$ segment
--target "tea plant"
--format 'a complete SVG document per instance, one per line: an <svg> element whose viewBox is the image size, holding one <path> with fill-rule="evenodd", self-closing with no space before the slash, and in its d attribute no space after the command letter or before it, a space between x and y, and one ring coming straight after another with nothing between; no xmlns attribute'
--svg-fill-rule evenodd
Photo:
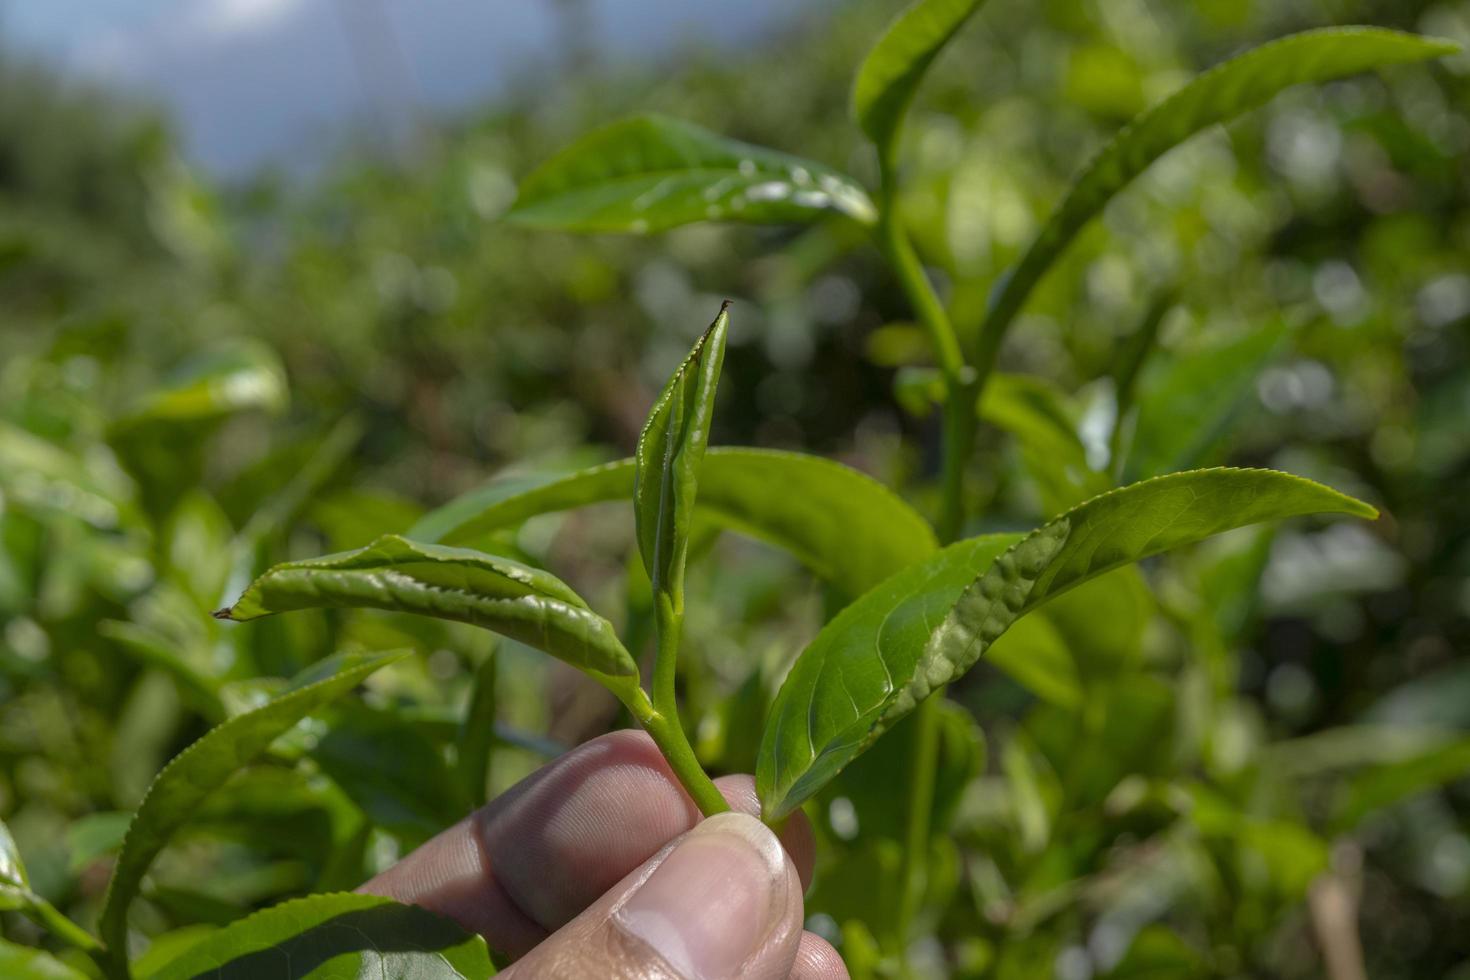
<svg viewBox="0 0 1470 980"><path fill-rule="evenodd" d="M1095 747L1126 743L1127 696L1104 668L1087 671L1053 657L1044 639L1010 654L996 643L1030 614L1118 569L1242 526L1320 513L1374 518L1373 507L1315 482L1273 470L1210 468L1153 475L1185 455L1149 436L1131 396L1165 303L1139 328L1119 376L1108 463L1094 467L1047 390L996 370L1005 339L1031 292L1087 223L1156 159L1194 134L1262 104L1287 87L1449 53L1455 46L1388 30L1349 28L1305 32L1259 47L1200 76L1126 127L1081 171L974 326L955 322L920 264L899 204L900 142L906 112L930 64L981 5L973 0L920 0L897 19L857 71L852 112L877 153L877 193L829 166L719 136L686 122L652 115L614 123L579 141L526 178L507 220L524 226L574 231L648 233L705 220L786 224L834 221L854 226L883 254L927 335L936 369L908 373L900 395L922 413L938 406L943 428L938 510L932 524L894 492L852 468L805 454L707 445L732 318L726 304L655 399L632 458L553 477L497 480L362 548L275 565L247 584L257 527L236 539L230 578L239 595L215 617L240 622L307 609L372 608L478 626L565 661L608 689L656 743L689 795L707 815L728 808L697 756L680 715L679 672L687 567L711 528L736 531L788 551L831 589L839 607L796 659L764 717L755 771L763 818L774 825L829 790L842 772L880 760L864 777L902 788L901 851L883 884L899 884L881 936L850 930L846 950L860 976L907 969L922 910L950 872L934 855L937 817L975 768L947 710L941 692L988 656L1051 705L1073 710ZM302 724L402 654L345 654L310 665L291 680L237 693L232 705L202 682L199 694L220 722L160 772L128 823L93 938L32 891L16 848L0 828L0 907L22 911L116 977L181 978L256 970L289 952L293 977L373 965L418 976L491 976L494 966L483 941L424 911L367 896L325 893L291 901L173 945L161 943L130 963L130 909L169 839L240 769L258 758L300 759ZM558 576L514 554L501 534L537 516L612 501L631 502L640 572L646 579L654 629L652 669L640 671L638 647ZM969 468L981 418L1025 434L1055 516L1030 532L973 534ZM459 755L465 803L484 791L495 662L485 661ZM181 386L129 423L119 441L147 459L149 423L242 387L211 384L240 366L214 366L198 387ZM1036 804L1019 806L1023 850L1044 837L1049 786L1020 742L1001 763ZM1433 744L1423 777L1350 794L1339 819L1350 824L1372 804L1456 772L1464 747ZM0 962L14 976L85 976L86 967L6 944ZM1189 807L1206 838L1232 832L1230 811L1197 786ZM1179 796L1146 784L1109 803L1149 821ZM1089 591L1070 615L1092 625L1115 615L1109 592ZM308 471L277 506L260 509L264 527L320 481ZM902 756L864 753L909 717ZM114 627L162 661L175 655L132 623ZM1236 353L1246 377L1270 346L1252 342ZM1014 976L1027 965L999 958L993 972ZM1038 920L1055 908L1039 901L1022 911ZM34 470L67 465L36 451ZM1065 791L1087 797L1085 772Z"/></svg>

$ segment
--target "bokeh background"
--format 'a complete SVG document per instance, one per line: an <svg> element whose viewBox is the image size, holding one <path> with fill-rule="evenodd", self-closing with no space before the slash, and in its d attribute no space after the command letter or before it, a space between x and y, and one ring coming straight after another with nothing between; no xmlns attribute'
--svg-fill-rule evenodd
<svg viewBox="0 0 1470 980"><path fill-rule="evenodd" d="M462 801L438 782L485 635L382 616L292 616L232 632L209 621L243 549L262 561L360 545L499 473L589 463L629 453L653 392L726 296L738 301L714 441L816 450L875 474L932 513L938 424L908 383L929 358L893 278L852 230L694 226L657 239L537 234L496 223L528 169L594 124L647 109L830 163L871 181L876 170L845 107L853 67L898 6L888 0L714 3L529 0L467 4L397 0L9 0L0 13L0 805L42 891L84 921L95 911L120 825L164 760L270 684L340 646L417 646L429 655L394 673L330 738L239 779L159 868L147 897L145 933L200 928L309 888L349 887L454 817ZM948 755L955 772L924 930L909 969L964 976L1322 976L1328 946L1360 944L1370 977L1470 976L1470 463L1470 55L1288 94L1164 158L1092 225L1028 305L1001 358L1004 370L1037 379L1092 453L1106 460L1112 375L1128 337L1162 295L1170 297L1139 401L1160 465L1268 465L1322 480L1381 507L1382 520L1243 532L1125 581L1040 638L1079 663L1113 643L1137 649L1138 680L1085 763L1063 708L1001 672L979 670L952 694L963 715ZM1076 169L1107 134L1201 69L1249 45L1305 27L1368 22L1470 41L1466 0L992 0L937 64L911 117L903 159L911 233L959 321L969 324ZM692 572L690 722L713 769L750 769L763 703L819 622L825 597L790 561L752 544L726 540ZM814 812L831 860L811 899L815 921L863 976L892 970L891 840L881 796L853 785ZM536 657L503 650L495 790L555 751L618 723L614 705ZM639 611L624 595L628 516L604 509L530 523L516 541L629 624ZM1030 527L1055 511L1036 446L988 424L974 466L974 531ZM41 942L7 914L6 934Z"/></svg>

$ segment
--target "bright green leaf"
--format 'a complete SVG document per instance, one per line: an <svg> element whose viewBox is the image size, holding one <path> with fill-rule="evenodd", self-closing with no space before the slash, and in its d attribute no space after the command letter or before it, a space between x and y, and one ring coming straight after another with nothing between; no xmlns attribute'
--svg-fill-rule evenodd
<svg viewBox="0 0 1470 980"><path fill-rule="evenodd" d="M895 574L848 606L825 626L797 660L781 688L769 714L757 766L757 786L766 820L780 819L824 785L866 746L868 733L887 697L911 674L933 628L965 590L1002 552L1019 540L1019 535L993 535L961 541Z"/></svg>
<svg viewBox="0 0 1470 980"><path fill-rule="evenodd" d="M1007 280L988 315L982 332L994 346L1038 282L1086 223L1100 212L1113 196L1170 149L1209 126L1226 121L1263 104L1283 90L1297 84L1327 81L1381 66L1418 61L1458 51L1455 43L1377 28L1343 27L1302 32L1262 45L1204 72L1161 103L1137 117L1108 143L1079 174Z"/></svg>
<svg viewBox="0 0 1470 980"><path fill-rule="evenodd" d="M187 821L210 794L300 720L355 687L372 672L406 655L401 654L343 657L339 671L330 677L295 687L273 701L215 727L173 759L154 779L125 836L100 917L100 931L116 964L126 957L127 911L150 865L172 836Z"/></svg>
<svg viewBox="0 0 1470 980"><path fill-rule="evenodd" d="M151 393L120 424L127 426L158 421L210 420L241 411L254 409L276 412L283 410L288 400L287 380L279 358L269 347L254 341L239 341L223 348L200 355L182 366L164 386Z"/></svg>
<svg viewBox="0 0 1470 980"><path fill-rule="evenodd" d="M333 607L370 608L417 613L479 626L528 644L580 668L610 676L636 676L636 666L605 619L592 612L574 591L548 572L512 560L467 549L420 543L388 534L358 550L277 565L255 581L234 605L215 614L219 618L244 621L287 611Z"/></svg>
<svg viewBox="0 0 1470 980"><path fill-rule="evenodd" d="M723 525L786 550L847 596L856 596L905 566L930 554L937 546L932 529L914 509L882 484L854 469L821 457L784 451L714 446L705 453L696 507ZM468 493L426 516L408 532L408 537L463 545L540 514L632 497L635 461L628 459L556 477L516 477L497 480ZM853 527L863 527L863 535L853 536Z"/></svg>
<svg viewBox="0 0 1470 980"><path fill-rule="evenodd" d="M653 232L704 220L764 223L806 223L829 214L841 214L870 225L877 215L865 191L853 180L822 164L727 138L686 122L657 115L642 115L612 123L581 138L525 178L507 220L528 226L586 232Z"/></svg>
<svg viewBox="0 0 1470 980"><path fill-rule="evenodd" d="M775 820L790 812L934 690L960 677L1015 620L1049 599L1113 568L1243 525L1317 512L1376 516L1372 507L1310 481L1273 471L1216 469L1171 475L1110 492L1078 506L1000 552L1012 538L994 537L964 541L897 575L862 597L823 629L793 667L773 706L756 774L765 818Z"/></svg>
<svg viewBox="0 0 1470 980"><path fill-rule="evenodd" d="M671 377L655 401L637 442L633 500L638 546L655 593L670 595L675 610L682 611L684 574L691 520L714 408L714 402L728 334L728 300L715 319Z"/></svg>
<svg viewBox="0 0 1470 980"><path fill-rule="evenodd" d="M344 977L412 977L416 980L481 980L496 974L483 938L467 933L452 921L420 907L399 904L383 897L359 894L321 894L290 901L242 919L207 936L143 980L253 980L264 976L277 980L325 980Z"/></svg>
<svg viewBox="0 0 1470 980"><path fill-rule="evenodd" d="M75 969L42 950L6 941L0 939L0 975L9 980L87 980L87 974Z"/></svg>
<svg viewBox="0 0 1470 980"><path fill-rule="evenodd" d="M936 56L984 0L918 0L898 15L864 60L856 76L852 93L852 112L861 127L883 154L890 152L907 110L925 73Z"/></svg>
<svg viewBox="0 0 1470 980"><path fill-rule="evenodd" d="M68 944L84 950L95 950L98 946L96 940L65 916L45 899L31 890L27 872L14 839L4 822L0 820L0 911L19 911Z"/></svg>

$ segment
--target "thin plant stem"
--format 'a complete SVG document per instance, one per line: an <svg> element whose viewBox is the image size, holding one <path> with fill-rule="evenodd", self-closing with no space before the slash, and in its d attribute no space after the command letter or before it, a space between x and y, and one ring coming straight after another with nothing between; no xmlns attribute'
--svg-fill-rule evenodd
<svg viewBox="0 0 1470 980"><path fill-rule="evenodd" d="M607 684L613 693L625 704L636 721L649 733L680 783L706 817L731 810L728 803L700 764L684 732L676 710L661 711L643 690L634 676Z"/></svg>
<svg viewBox="0 0 1470 980"><path fill-rule="evenodd" d="M879 232L882 249L933 345L944 380L946 397L942 419L941 504L936 530L941 542L950 543L961 534L965 521L965 469L975 445L979 383L975 372L966 363L957 333L904 232L898 212L892 158L885 152L879 156L882 179ZM906 819L902 889L897 935L906 948L899 950L901 962L907 962L906 945L926 889L939 739L938 699L943 691L937 691L918 705L913 723L916 727Z"/></svg>

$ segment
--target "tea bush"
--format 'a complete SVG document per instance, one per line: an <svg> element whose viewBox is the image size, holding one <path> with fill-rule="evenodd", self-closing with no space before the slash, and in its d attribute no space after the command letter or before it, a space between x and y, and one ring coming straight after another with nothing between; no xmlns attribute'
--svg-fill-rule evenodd
<svg viewBox="0 0 1470 980"><path fill-rule="evenodd" d="M770 72L692 66L677 91L589 85L550 122L532 107L469 128L418 175L348 168L303 201L210 193L144 136L80 139L72 159L107 158L120 204L40 191L34 166L11 169L4 286L9 303L0 436L0 608L4 609L0 871L7 976L197 976L274 947L314 947L351 962L396 936L434 953L391 968L490 974L484 942L420 911L345 892L568 745L621 723L646 727L706 813L724 807L706 773L754 770L768 820L805 808L821 843L809 923L838 944L853 975L1300 976L1366 959L1373 976L1444 974L1470 958L1452 927L1466 897L1464 810L1464 738L1464 522L1450 488L1465 474L1464 62L1449 44L1375 27L1296 31L1291 12L1156 12L926 0L883 29L877 12L841 19ZM1367 17L1463 34L1448 5ZM363 947L332 947L321 925L367 922ZM580 134L612 103L639 115ZM545 230L670 235L583 241ZM1283 37L1230 59L1247 35ZM854 64L853 120L839 113ZM739 301L698 333L725 294Z"/></svg>

